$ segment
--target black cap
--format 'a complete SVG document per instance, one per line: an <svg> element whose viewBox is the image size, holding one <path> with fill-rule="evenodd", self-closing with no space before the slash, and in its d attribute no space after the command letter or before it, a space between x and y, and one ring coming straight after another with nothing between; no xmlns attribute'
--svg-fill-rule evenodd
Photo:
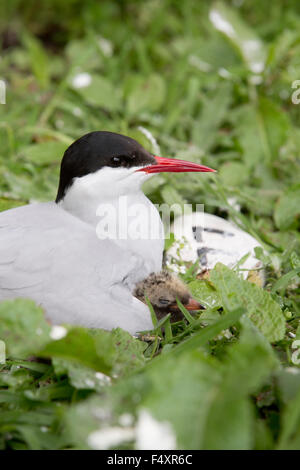
<svg viewBox="0 0 300 470"><path fill-rule="evenodd" d="M56 202L59 202L64 196L67 190L72 184L74 178L81 177L97 171L103 167L126 168L151 165L156 163L154 156L144 149L138 142L131 138L120 134L106 131L97 131L86 134L71 144L65 152L61 163L60 178Z"/></svg>

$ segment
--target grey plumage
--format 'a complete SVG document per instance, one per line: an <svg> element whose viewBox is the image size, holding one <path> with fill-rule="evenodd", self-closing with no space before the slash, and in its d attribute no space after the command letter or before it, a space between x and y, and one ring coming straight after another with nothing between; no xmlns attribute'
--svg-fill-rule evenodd
<svg viewBox="0 0 300 470"><path fill-rule="evenodd" d="M47 316L52 323L69 323L109 329L119 326L132 333L153 328L148 307L131 295L131 288L144 274L141 268L141 259L134 253L120 247L112 240L98 240L94 227L73 216L53 202L34 204L6 211L0 214L0 300L19 297L32 298L45 309Z"/></svg>

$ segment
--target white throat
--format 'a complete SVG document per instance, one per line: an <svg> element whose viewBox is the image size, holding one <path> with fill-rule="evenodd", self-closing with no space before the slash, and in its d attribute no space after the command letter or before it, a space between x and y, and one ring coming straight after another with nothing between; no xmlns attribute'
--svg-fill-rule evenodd
<svg viewBox="0 0 300 470"><path fill-rule="evenodd" d="M122 168L118 169L106 167L96 172L74 180L64 197L59 203L61 207L83 221L95 227L98 238L109 238L113 240L119 245L140 256L145 264L145 270L143 269L145 277L151 272L160 270L162 263L162 255L164 243L164 235L163 226L158 211L141 190L141 185L150 176L142 172L136 172L136 168Z"/></svg>
<svg viewBox="0 0 300 470"><path fill-rule="evenodd" d="M58 204L65 210L89 224L94 225L98 222L97 215L97 211L100 205L116 201L122 196L139 197L140 192L142 195L141 186L147 177L144 173L134 171L138 168L125 169L127 168L114 168L106 167L95 172L79 178L75 178L72 185L68 189L62 200Z"/></svg>

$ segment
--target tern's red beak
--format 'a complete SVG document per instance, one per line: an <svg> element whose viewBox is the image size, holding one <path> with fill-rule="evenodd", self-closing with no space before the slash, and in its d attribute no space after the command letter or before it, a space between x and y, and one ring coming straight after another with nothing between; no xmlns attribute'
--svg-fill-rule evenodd
<svg viewBox="0 0 300 470"><path fill-rule="evenodd" d="M205 309L205 307L201 305L201 304L191 297L186 305L185 303L184 306L187 310L192 311L200 310L201 309ZM170 307L170 309L174 311L178 311L180 310L177 304L172 304Z"/></svg>
<svg viewBox="0 0 300 470"><path fill-rule="evenodd" d="M146 167L141 168L136 171L143 171L147 173L173 172L216 172L216 170L210 168L205 166L188 161L170 158L167 158L156 156L155 157L157 164L150 165Z"/></svg>

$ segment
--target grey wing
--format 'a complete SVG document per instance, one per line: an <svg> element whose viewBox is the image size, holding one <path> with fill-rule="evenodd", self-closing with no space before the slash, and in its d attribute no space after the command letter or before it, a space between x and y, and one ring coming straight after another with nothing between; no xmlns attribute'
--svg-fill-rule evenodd
<svg viewBox="0 0 300 470"><path fill-rule="evenodd" d="M66 212L53 203L26 206L0 213L0 300L19 297L31 298L44 307L51 323L73 323L93 327L100 327L108 329L119 326L133 333L137 331L152 328L152 323L147 307L132 296L130 290L122 281L136 271L141 260L136 256L123 250L110 240L99 240L94 229Z"/></svg>

